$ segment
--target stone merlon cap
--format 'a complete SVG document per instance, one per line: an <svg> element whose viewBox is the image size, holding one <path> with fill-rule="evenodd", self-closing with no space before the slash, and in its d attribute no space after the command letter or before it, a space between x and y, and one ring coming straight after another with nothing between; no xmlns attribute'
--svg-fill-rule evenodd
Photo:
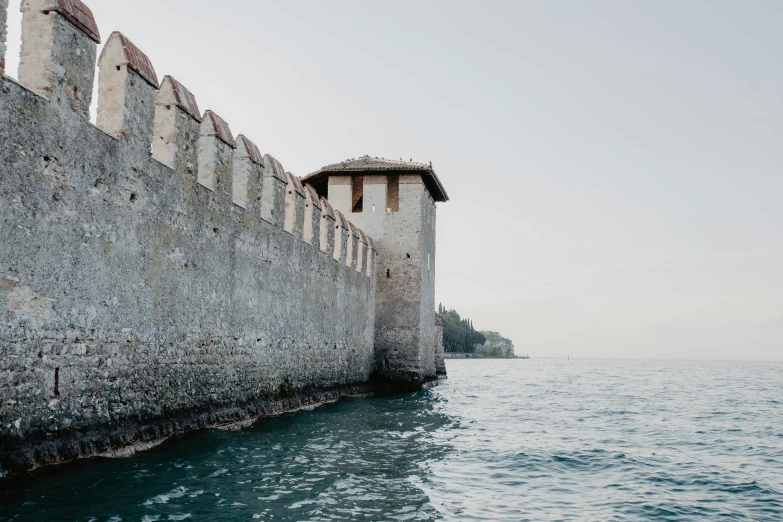
<svg viewBox="0 0 783 522"><path fill-rule="evenodd" d="M91 39L97 43L101 43L100 33L92 11L84 3L79 0L24 0L21 5L21 12L26 12L38 7L43 12L47 12L51 11L58 12L83 32Z"/></svg>
<svg viewBox="0 0 783 522"><path fill-rule="evenodd" d="M310 185L305 185L304 188L306 192L307 197L312 205L318 208L322 208L321 201L314 188Z"/></svg>
<svg viewBox="0 0 783 522"><path fill-rule="evenodd" d="M264 167L271 169L273 176L278 179L287 183L287 177L284 169L281 163L269 154L264 155Z"/></svg>
<svg viewBox="0 0 783 522"><path fill-rule="evenodd" d="M137 72L140 76L157 89L159 86L158 79L151 61L142 51L125 36L122 33L115 31L110 36L101 54L99 61L100 64L106 55L108 58L111 49L119 44L123 57L121 62L109 64L113 66L125 65Z"/></svg>
<svg viewBox="0 0 783 522"><path fill-rule="evenodd" d="M346 222L351 233L354 237L359 238L359 234L358 229L352 222L346 220Z"/></svg>
<svg viewBox="0 0 783 522"><path fill-rule="evenodd" d="M253 142L243 135L239 135L237 138L237 142L239 149L242 153L246 153L248 158L254 163L263 166L263 157L259 149Z"/></svg>
<svg viewBox="0 0 783 522"><path fill-rule="evenodd" d="M207 134L207 136L214 136L236 150L237 146L229 126L225 121L211 110L207 110L202 118L208 122L211 130Z"/></svg>
<svg viewBox="0 0 783 522"><path fill-rule="evenodd" d="M305 197L305 192L302 184L300 178L296 176L289 172L287 172L288 181L292 184L296 192Z"/></svg>
<svg viewBox="0 0 783 522"><path fill-rule="evenodd" d="M368 246L371 250L375 251L375 246L373 241L371 237L367 236L367 242Z"/></svg>
<svg viewBox="0 0 783 522"><path fill-rule="evenodd" d="M369 245L368 238L364 231L360 229L358 229L359 234L361 242L367 245Z"/></svg>
<svg viewBox="0 0 783 522"><path fill-rule="evenodd" d="M179 82L170 75L165 76L161 85L161 91L156 102L157 105L170 105L177 106L200 123L202 120L195 96Z"/></svg>
<svg viewBox="0 0 783 522"><path fill-rule="evenodd" d="M303 181L315 184L331 175L347 175L376 174L381 172L403 174L417 174L421 176L425 186L434 200L440 202L444 202L449 200L447 193L436 174L431 164L408 161L383 159L364 156L357 159L352 159L326 166L304 177Z"/></svg>
<svg viewBox="0 0 783 522"><path fill-rule="evenodd" d="M347 221L341 211L335 209L333 212L335 217L336 225L336 226L340 226L347 229L348 227L346 223L347 223Z"/></svg>
<svg viewBox="0 0 783 522"><path fill-rule="evenodd" d="M328 201L324 198L320 198L321 203L322 215L323 218L328 218L335 219L334 211Z"/></svg>

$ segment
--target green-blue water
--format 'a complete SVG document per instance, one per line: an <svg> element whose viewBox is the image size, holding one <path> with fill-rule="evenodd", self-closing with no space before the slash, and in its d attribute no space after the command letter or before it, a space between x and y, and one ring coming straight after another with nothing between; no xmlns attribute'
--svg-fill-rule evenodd
<svg viewBox="0 0 783 522"><path fill-rule="evenodd" d="M757 363L528 360L502 361L448 361L450 379L434 390L404 396L348 399L315 409L274 417L240 432L209 430L128 459L84 461L34 474L20 481L0 483L0 521L87 521L414 520L732 520L783 521L783 364Z"/></svg>

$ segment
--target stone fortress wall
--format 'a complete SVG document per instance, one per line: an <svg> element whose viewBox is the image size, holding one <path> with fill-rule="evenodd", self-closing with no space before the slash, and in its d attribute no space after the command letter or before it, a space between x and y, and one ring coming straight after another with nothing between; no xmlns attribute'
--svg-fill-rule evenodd
<svg viewBox="0 0 783 522"><path fill-rule="evenodd" d="M160 83L150 60L125 35L112 33L98 59L98 125L88 121L100 34L88 8L78 0L25 0L19 81L3 75L0 82L0 472L24 469L149 443L199 427L231 423L268 413L366 390L375 366L376 247L372 239L271 156L265 155L245 136L234 137L227 123L211 110L201 113L192 92L168 75ZM0 0L3 23L9 0ZM0 22L0 43L5 42L5 24ZM426 339L434 358L435 339ZM430 321L419 306L415 313Z"/></svg>

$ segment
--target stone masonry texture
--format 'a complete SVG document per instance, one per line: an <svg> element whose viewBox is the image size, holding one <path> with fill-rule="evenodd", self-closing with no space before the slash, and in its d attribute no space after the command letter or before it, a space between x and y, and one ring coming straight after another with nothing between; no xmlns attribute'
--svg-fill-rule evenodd
<svg viewBox="0 0 783 522"><path fill-rule="evenodd" d="M89 444L88 452L104 451L128 441L166 435L168 421L190 424L236 420L263 410L264 402L297 393L321 392L367 382L373 369L374 279L348 269L311 245L224 200L221 205L209 190L194 182L186 186L172 170L151 160L146 171L131 171L122 165L125 143L110 137L81 118L59 118L44 99L5 79L0 94L0 209L0 326L0 467L26 466L67 459L85 451L78 445ZM105 433L118 430L118 442ZM59 448L55 441L76 446Z"/></svg>

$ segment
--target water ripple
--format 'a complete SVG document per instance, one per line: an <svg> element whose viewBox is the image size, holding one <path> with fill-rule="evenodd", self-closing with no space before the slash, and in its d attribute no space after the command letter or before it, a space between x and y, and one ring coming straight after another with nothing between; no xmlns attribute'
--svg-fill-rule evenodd
<svg viewBox="0 0 783 522"><path fill-rule="evenodd" d="M349 399L309 411L277 416L244 431L206 431L125 460L93 460L41 471L11 483L0 483L0 521L133 521L346 520L681 521L747 520L774 521L783 520L783 401L779 400L783 382L782 364L615 361L449 361L450 379L432 391L392 397Z"/></svg>

